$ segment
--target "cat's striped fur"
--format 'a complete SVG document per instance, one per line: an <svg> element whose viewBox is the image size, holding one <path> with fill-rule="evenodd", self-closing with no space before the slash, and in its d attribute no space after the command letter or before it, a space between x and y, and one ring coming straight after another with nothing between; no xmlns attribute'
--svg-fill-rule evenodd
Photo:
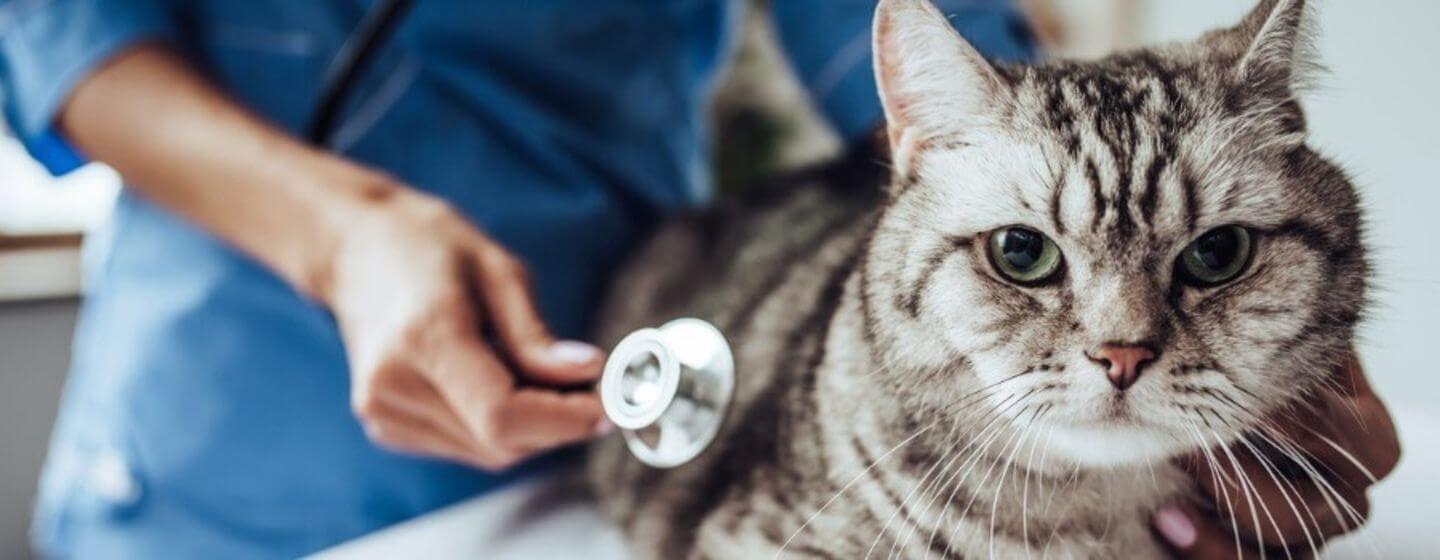
<svg viewBox="0 0 1440 560"><path fill-rule="evenodd" d="M1259 419L1304 398L1348 347L1364 301L1365 265L1356 195L1342 172L1304 145L1304 119L1293 97L1304 42L1302 0L1267 0L1238 26L1186 44L1126 53L1097 61L995 69L979 58L923 0L883 0L877 18L875 51L895 162L889 177L868 160L854 160L805 177L761 200L744 201L664 229L615 285L601 339L610 344L632 329L693 315L720 325L737 353L736 399L717 443L694 462L672 471L652 470L631 459L617 437L596 445L590 473L605 512L623 526L637 553L646 558L743 558L980 557L1143 558L1164 556L1148 527L1149 514L1166 501L1191 499L1190 482L1167 458L1255 434ZM1207 228L1240 223L1258 234L1254 263L1238 281L1211 289L1185 288L1171 277L1176 253ZM1046 233L1066 252L1064 278L1050 287L1021 287L1000 279L984 257L988 232L1019 223ZM1085 350L1107 340L1143 341L1160 355L1131 390L1116 394Z"/></svg>

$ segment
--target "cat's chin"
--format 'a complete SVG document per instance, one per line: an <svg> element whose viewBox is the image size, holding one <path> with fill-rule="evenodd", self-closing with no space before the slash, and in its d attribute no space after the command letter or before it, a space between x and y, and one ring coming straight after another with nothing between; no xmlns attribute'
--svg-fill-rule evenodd
<svg viewBox="0 0 1440 560"><path fill-rule="evenodd" d="M1099 468L1144 465L1167 459L1186 449L1171 433L1159 428L1130 422L1104 421L1081 424L1056 425L1049 445L1051 453L1062 455L1083 466Z"/></svg>

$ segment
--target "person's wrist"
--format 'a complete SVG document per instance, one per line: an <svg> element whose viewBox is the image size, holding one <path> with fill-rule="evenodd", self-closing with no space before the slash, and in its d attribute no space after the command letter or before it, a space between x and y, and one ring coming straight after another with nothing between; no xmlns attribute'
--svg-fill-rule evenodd
<svg viewBox="0 0 1440 560"><path fill-rule="evenodd" d="M329 157L332 161L319 162L314 167L296 175L297 189L313 196L314 220L304 226L308 232L304 239L296 240L303 248L290 280L302 293L327 305L331 304L335 296L337 270L344 255L349 253L346 244L358 229L372 227L379 221L392 219L397 205L414 203L407 199L423 196L384 174Z"/></svg>

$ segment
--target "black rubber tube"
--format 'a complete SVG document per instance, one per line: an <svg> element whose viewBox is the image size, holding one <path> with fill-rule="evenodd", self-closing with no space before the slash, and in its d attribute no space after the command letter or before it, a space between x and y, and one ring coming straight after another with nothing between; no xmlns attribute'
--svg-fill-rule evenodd
<svg viewBox="0 0 1440 560"><path fill-rule="evenodd" d="M329 67L306 129L306 138L315 146L324 146L333 134L340 114L350 93L373 60L376 51L389 37L413 4L413 0L379 0L365 15L356 29L345 42Z"/></svg>

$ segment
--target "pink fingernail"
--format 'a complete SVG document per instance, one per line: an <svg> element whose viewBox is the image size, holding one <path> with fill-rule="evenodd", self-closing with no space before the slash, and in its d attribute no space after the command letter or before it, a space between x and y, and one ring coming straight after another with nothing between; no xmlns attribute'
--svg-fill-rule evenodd
<svg viewBox="0 0 1440 560"><path fill-rule="evenodd" d="M568 340L554 342L548 349L549 354L553 359L574 364L588 364L601 357L601 351L592 345L581 342Z"/></svg>
<svg viewBox="0 0 1440 560"><path fill-rule="evenodd" d="M1165 506L1156 512L1153 518L1153 524L1161 535L1172 545L1181 549L1187 549L1195 544L1198 536L1196 528L1184 511L1174 506Z"/></svg>
<svg viewBox="0 0 1440 560"><path fill-rule="evenodd" d="M615 425L606 418L602 417L596 424L594 430L594 434L597 436L604 436L614 432L616 427Z"/></svg>

